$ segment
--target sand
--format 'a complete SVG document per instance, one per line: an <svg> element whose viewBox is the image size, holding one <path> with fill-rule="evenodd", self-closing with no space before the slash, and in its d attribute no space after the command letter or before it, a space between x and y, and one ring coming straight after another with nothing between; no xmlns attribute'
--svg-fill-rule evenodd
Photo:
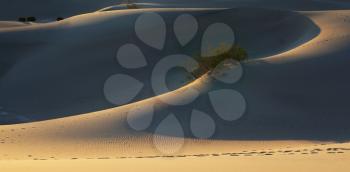
<svg viewBox="0 0 350 172"><path fill-rule="evenodd" d="M316 156L312 155L303 155L293 156L281 155L253 157L249 156L242 156L238 157L224 156L195 157L173 158L166 158L144 159L136 158L115 160L113 159L87 160L78 159L72 160L48 160L26 161L21 160L13 161L2 161L0 169L7 171L47 171L47 169L54 171L58 171L65 170L69 171L73 169L84 169L84 171L99 171L102 169L105 171L113 171L117 170L130 171L186 171L186 169L189 171L211 171L220 169L220 171L242 170L250 172L261 171L277 171L280 169L287 171L299 171L303 172L314 171L317 167L317 171L323 172L334 171L346 171L349 169L346 159L350 158L348 154L320 154ZM54 168L58 166L60 168Z"/></svg>
<svg viewBox="0 0 350 172"><path fill-rule="evenodd" d="M39 2L37 7L22 2L15 6L15 1L2 5L1 20L9 20L0 22L0 107L0 135L0 171L36 171L59 170L73 170L95 171L102 169L108 171L122 170L139 171L191 171L195 170L208 171L215 169L222 171L242 170L251 171L349 171L350 146L348 142L350 129L347 102L350 83L347 79L350 36L350 2L337 0L299 1L263 1L256 0L244 1L201 1L165 1L139 2L141 9L125 9L123 5L111 1L81 2L55 1L51 3ZM165 18L165 25L171 27L176 16L185 13L195 16L201 26L207 26L213 21L226 23L234 29L237 43L248 51L250 58L242 63L244 72L241 81L227 87L208 74L196 80L190 79L180 71L175 71L167 84L172 85L174 90L154 97L151 80L148 75L161 57L178 52L192 54L200 47L201 35L195 36L185 49L179 47L174 37L167 38L166 45L174 49L158 52L145 45L138 47L146 52L147 58L148 67L136 70L128 70L117 64L115 57L117 48L125 44L125 39L130 43L139 43L133 28L134 20L143 12L157 12ZM107 102L103 92L103 86L108 77L119 72L124 72L140 80L144 85L144 92L128 103L117 105ZM243 95L247 105L244 116L233 122L224 121L210 108L207 95L218 89L234 89ZM189 111L195 109L206 113L215 123L215 135L208 139L194 137ZM160 100L185 101L192 97L186 90L193 87L200 92L196 102L179 108L171 108ZM181 136L169 131L156 132L173 112L176 120L170 122L170 126L179 124L182 128ZM137 132L130 124L130 118L135 121L152 120L148 128ZM12 21L23 15L41 16L37 23L23 23ZM58 22L52 22L57 16L70 17ZM154 113L142 109L154 104ZM175 148L177 151L168 154L163 151ZM142 108L131 115L130 110ZM199 33L205 32L201 27Z"/></svg>

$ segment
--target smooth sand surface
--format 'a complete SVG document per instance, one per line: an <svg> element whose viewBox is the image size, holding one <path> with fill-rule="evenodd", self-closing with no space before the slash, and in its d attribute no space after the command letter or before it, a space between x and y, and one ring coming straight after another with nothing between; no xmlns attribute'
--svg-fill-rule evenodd
<svg viewBox="0 0 350 172"><path fill-rule="evenodd" d="M71 17L62 21L37 24L26 24L15 22L0 22L0 113L0 123L5 125L0 126L0 171L41 171L56 170L113 171L117 170L130 171L191 171L195 170L208 171L216 170L225 171L349 171L350 147L348 142L350 134L348 101L350 84L348 79L350 46L350 3L346 1L326 0L266 1L252 0L243 2L238 0L212 2L208 0L201 3L194 1L185 2L179 0L166 2L153 1L145 4L144 9L132 10L124 9L110 1L96 1L85 4L79 1L55 1L51 3L42 2L35 8L25 3L14 7L15 0L8 4L8 10L3 10L2 20L15 20L20 15L33 15L42 16L41 20L52 20L57 16ZM157 12L166 18L166 25L171 27L173 19L180 14L189 13L196 17L200 25L206 26L213 21L225 22L234 29L237 37L237 42L249 52L250 59L242 63L244 70L244 75L241 81L229 87L242 93L248 105L245 115L239 120L232 122L222 121L209 107L206 95L211 91L228 87L217 82L209 75L176 86L174 91L154 97L148 76L158 59L149 60L150 67L136 72L127 71L115 63L116 48L124 44L126 40L137 43L137 39L133 32L134 20L144 12ZM145 83L145 92L128 104L120 106L113 105L105 99L102 89L107 77L121 71L128 72ZM178 114L177 119L183 128L184 139L166 131L156 140L168 145L184 142L184 146L174 154L164 154L154 142L154 132L170 112ZM217 134L209 139L196 139L189 129L190 120L186 113L194 108L207 112L215 121ZM127 121L130 110L144 107L151 104L156 106L153 114L143 111L134 114L133 119L149 119L151 114L154 121L146 131L135 131L129 126ZM177 109L168 108L160 99L185 100L191 97L183 90L194 87L201 92L197 102ZM169 46L174 48L170 54L181 52L193 54L201 39L197 35L187 49L182 49L169 37ZM170 53L152 51L145 45L139 48L146 50L148 56L162 57ZM222 9L222 7L236 7L231 9ZM0 4L0 9L6 6ZM157 6L165 8L153 8Z"/></svg>

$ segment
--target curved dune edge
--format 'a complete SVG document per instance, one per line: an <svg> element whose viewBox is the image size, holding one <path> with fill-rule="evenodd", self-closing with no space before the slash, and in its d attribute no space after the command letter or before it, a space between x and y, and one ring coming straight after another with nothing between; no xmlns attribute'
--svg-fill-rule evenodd
<svg viewBox="0 0 350 172"><path fill-rule="evenodd" d="M144 104L157 104L160 106L164 106L161 100L162 98L169 99L167 98L182 97L179 99L186 99L186 95L181 92L189 88L193 88L199 91L205 92L211 79L206 75L199 79L177 90L155 97L131 104L107 110L46 121L21 124L0 126L0 146L3 155L0 159L48 159L52 157L51 159L90 158L97 159L103 157L113 157L118 158L129 157L168 156L156 149L152 140L153 136L152 132L139 132L131 129L126 120L129 110L140 107ZM261 150L284 149L294 147L298 147L299 144L311 146L317 144L317 141L267 141L244 141L204 140L187 138L185 141L184 147L173 156L178 155L194 154L194 155L211 153L236 151ZM170 141L175 141L177 138L168 137ZM166 143L167 137L164 137Z"/></svg>
<svg viewBox="0 0 350 172"><path fill-rule="evenodd" d="M2 155L0 159L5 160L51 160L78 159L113 159L136 158L150 158L189 157L228 156L252 156L255 154L265 156L277 154L286 154L291 152L291 149L302 154L311 154L313 149L331 142L327 141L287 140L259 140L255 141L249 140L203 140L199 139L185 138L185 142L180 151L173 154L164 154L157 149L154 144L152 132L139 132L131 129L126 120L129 110L142 106L144 104L158 104L163 107L160 97L174 97L174 92L178 96L186 99L186 95L180 93L189 88L205 91L207 86L211 79L207 75L195 81L184 87L169 93L131 104L107 110L46 121L21 124L0 126L0 136ZM168 136L164 136L164 143L175 141L179 138ZM347 145L337 144L332 147L340 147L339 151L347 151ZM303 148L303 152L298 151Z"/></svg>
<svg viewBox="0 0 350 172"><path fill-rule="evenodd" d="M300 12L304 15L308 17L312 20L319 26L321 31L320 34L313 39L295 48L279 54L264 58L255 60L252 60L252 62L261 62L282 63L290 61L303 60L303 59L320 57L341 51L345 49L344 45L348 44L348 38L350 35L347 30L349 26L347 21L347 17L349 14L348 10L339 11L317 12Z"/></svg>

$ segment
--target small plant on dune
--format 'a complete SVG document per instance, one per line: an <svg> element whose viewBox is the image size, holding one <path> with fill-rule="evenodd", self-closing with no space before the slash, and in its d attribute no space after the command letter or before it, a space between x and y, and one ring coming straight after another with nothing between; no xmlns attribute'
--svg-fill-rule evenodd
<svg viewBox="0 0 350 172"><path fill-rule="evenodd" d="M60 21L64 19L63 17L58 17L56 20L56 21Z"/></svg>
<svg viewBox="0 0 350 172"><path fill-rule="evenodd" d="M128 42L118 48L116 55L118 65L123 68L125 72L116 73L107 78L104 85L103 90L106 99L111 103L119 106L138 101L137 95L149 95L157 97L155 102L141 104L136 108L130 108L126 114L126 121L131 129L142 132L147 132L152 130L154 147L161 153L168 154L174 154L181 150L185 142L185 137L191 137L201 139L211 139L216 133L217 128L216 119L218 119L230 122L238 120L244 115L246 108L246 102L244 97L240 92L233 89L229 86L239 81L243 73L243 69L239 62L247 58L247 53L241 48L234 45L235 38L233 29L227 24L214 21L210 21L210 24L204 28L199 28L200 24L196 18L189 14L179 14L173 22L173 25L174 37L181 48L177 48L185 50L192 50L193 46L187 47L188 43L194 39L196 35L200 35L202 44L197 50L207 50L202 52L200 56L192 56L185 54L169 54L156 60L151 57L154 61L151 66L147 63L147 59L141 48L142 46ZM135 36L140 40L142 44L152 48L159 53L169 49L167 42L167 33L172 33L167 30L167 23L160 14L152 12L144 12L135 20ZM180 68L184 70L192 72L191 67L198 66L198 63L202 71L195 71L199 76L212 70L214 74L218 71L218 75L213 75L218 83L214 88L202 89L202 83L184 86L184 78L175 79L174 81L170 81L174 75L169 77L168 72L174 69ZM146 67L152 70L144 70L145 74L141 79L134 76L134 71ZM226 42L229 46L214 49L207 46L216 42ZM155 106L164 105L165 111L161 110L161 115L166 117L161 120L154 121L154 118L160 110ZM168 80L171 84L175 83L180 89L174 90L168 88ZM176 141L169 142L165 143L164 139L169 137L176 137ZM183 77L187 77L192 80L194 78L177 72ZM177 115L185 115L189 117L185 119ZM205 98L206 106L201 106ZM223 70L216 70L222 66ZM230 59L236 60L233 64ZM153 29L144 29L145 27ZM146 88L145 85L151 85ZM168 96L159 96L166 94ZM179 80L182 84L178 83Z"/></svg>
<svg viewBox="0 0 350 172"><path fill-rule="evenodd" d="M26 22L26 18L24 17L19 17L18 20L20 22Z"/></svg>
<svg viewBox="0 0 350 172"><path fill-rule="evenodd" d="M35 22L36 20L36 18L34 17L27 17L27 21L31 22Z"/></svg>
<svg viewBox="0 0 350 172"><path fill-rule="evenodd" d="M139 7L135 4L126 4L127 9L139 9Z"/></svg>
<svg viewBox="0 0 350 172"><path fill-rule="evenodd" d="M246 51L244 49L237 45L233 45L232 47L227 47L226 45L222 45L212 51L216 53L216 55L208 57L203 57L199 55L195 56L199 64L199 68L192 71L192 75L195 77L199 77L208 72L210 72L216 68L220 63L226 60L231 59L237 61L242 61L246 59L247 59L248 55Z"/></svg>
<svg viewBox="0 0 350 172"><path fill-rule="evenodd" d="M127 10L128 9L139 9L139 7L136 3L135 5L135 0L126 0L125 2Z"/></svg>

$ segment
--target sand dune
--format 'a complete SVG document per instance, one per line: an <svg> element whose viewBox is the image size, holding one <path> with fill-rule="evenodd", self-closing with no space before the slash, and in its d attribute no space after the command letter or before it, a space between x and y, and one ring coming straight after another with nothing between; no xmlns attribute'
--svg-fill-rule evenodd
<svg viewBox="0 0 350 172"><path fill-rule="evenodd" d="M347 105L350 83L347 79L350 30L350 3L341 0L265 1L253 0L247 1L187 2L178 0L165 2L147 2L143 9L129 10L112 1L72 2L39 3L42 10L23 9L27 2L14 6L15 1L11 1L0 20L15 20L18 15L39 15L44 20L53 19L57 16L72 17L56 22L26 24L15 22L0 22L0 35L0 119L0 129L0 170L22 170L42 171L59 164L68 169L75 164L77 168L93 170L102 164L106 170L124 169L141 170L152 170L150 164L161 164L154 170L163 171L170 166L172 171L184 167L206 171L218 168L222 171L235 169L250 171L284 169L311 171L346 171L349 167L346 163L349 158L349 109ZM207 74L195 80L188 77L188 73L178 70L172 72L167 84L172 85L172 91L155 96L149 74L162 58L170 54L185 54L192 55L198 53L204 29L214 22L227 23L235 32L236 42L249 52L250 58L242 63L244 73L240 81L232 85L222 84L215 75ZM163 17L168 28L172 28L174 19L181 13L193 14L201 27L190 43L184 48L171 36L166 39L164 51L156 51L149 46L140 44L134 28L135 20L145 12L156 12ZM144 84L143 92L130 102L116 105L106 100L103 90L107 78L117 73L126 73ZM210 96L218 90L235 90L242 94L247 105L244 115L237 120L225 120L211 107ZM146 56L148 67L129 71L116 62L116 52L125 42L138 44ZM195 134L190 114L197 111L207 114L215 123L215 134L209 138L200 138ZM180 102L190 99L194 96L185 91L191 88L198 90L198 98L194 102L184 106L174 107L164 103L163 99ZM142 131L137 131L129 121L149 121L149 127ZM161 126L180 128L181 132L169 130L158 131ZM164 150L175 148L175 152L164 154ZM173 35L173 29L168 29L167 35ZM149 105L155 106L150 114ZM238 166L227 166L233 162ZM206 164L199 168L198 163ZM203 126L208 121L201 121ZM172 166L179 163L179 167ZM260 6L269 8L256 8Z"/></svg>
<svg viewBox="0 0 350 172"><path fill-rule="evenodd" d="M101 13L93 13L75 17L55 23L35 25L28 27L1 31L2 42L8 44L8 40L17 40L16 44L20 44L14 49L4 49L4 53L15 58L22 57L19 63L10 70L6 71L0 91L2 96L0 104L14 110L13 114L20 114L34 120L40 120L72 115L109 108L111 104L106 101L101 90L105 79L110 75L123 69L117 67L114 62L116 49L124 43L120 40L128 39L137 44L137 39L130 29L136 16L142 11L125 12L119 11ZM207 9L187 10L178 10L172 9L156 10L171 18L182 12L188 12L196 16L201 25L207 25L218 18L222 18L221 22L228 23L235 30L238 43L248 51L251 58L258 58L288 50L316 36L320 29L309 19L297 13L284 11L251 9L218 10ZM138 72L130 74L145 83L144 95L139 95L136 100L152 97L153 93L147 76L159 59L149 61L148 73L142 73ZM183 51L190 55L197 53L192 49L199 49L201 37L199 33L186 49L173 48L172 52L179 53ZM171 53L165 52L148 51L149 56L165 56ZM29 48L34 50L24 55L18 53ZM29 101L40 91L42 95L34 101ZM169 47L178 47L177 42L168 42ZM6 57L4 61L16 61L11 57ZM123 26L116 27L113 25L123 22ZM76 50L81 48L85 51L70 51L65 49ZM234 16L228 20L221 16ZM32 33L37 33L44 36L39 37ZM31 77L31 82L27 82L27 77ZM253 11L260 15L251 15ZM86 42L90 39L94 39L94 42ZM147 49L146 45L140 49ZM96 80L95 84L89 81ZM214 12L208 14L208 10ZM87 36L93 31L93 35ZM94 32L100 30L99 34ZM38 49L39 53L34 49Z"/></svg>
<svg viewBox="0 0 350 172"><path fill-rule="evenodd" d="M51 1L43 0L37 1L34 6L31 2L24 2L19 0L5 1L6 5L2 5L0 9L2 13L0 20L17 20L18 17L35 16L40 20L53 20L59 17L68 17L76 15L96 11L111 6L115 6L123 3L123 0L106 0L86 2L82 0L69 1L49 0ZM348 9L350 5L347 1L335 0L295 0L291 1L267 0L262 1L260 0L216 0L214 4L209 0L203 0L198 3L198 0L169 0L165 1L157 0L137 0L136 2L141 4L142 8L149 5L142 5L143 4L161 4L162 7L175 7L184 8L195 7L208 8L219 7L223 8L244 7L253 7L268 8L292 10L310 10L314 11L321 10L329 10ZM152 5L148 6L151 7L155 7Z"/></svg>

